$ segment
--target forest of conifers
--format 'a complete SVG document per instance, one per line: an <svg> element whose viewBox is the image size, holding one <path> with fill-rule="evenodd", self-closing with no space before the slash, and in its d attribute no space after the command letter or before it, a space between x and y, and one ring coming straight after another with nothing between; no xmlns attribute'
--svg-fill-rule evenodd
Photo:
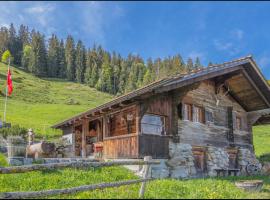
<svg viewBox="0 0 270 200"><path fill-rule="evenodd" d="M12 23L9 27L0 27L0 57L6 49L11 52L13 64L21 67L28 72L41 77L46 77L59 78L86 84L97 89L97 90L117 95L123 94L165 77L188 72L194 69L198 69L202 67L199 58L196 58L195 63L190 57L185 63L180 54L162 59L157 57L154 61L150 57L146 62L138 55L134 55L130 54L125 58L119 54L114 52L111 53L105 50L100 46L93 45L93 48L86 48L81 40L75 41L70 34L65 40L59 38L53 33L46 42L45 35L34 29L30 31L26 25L20 25L18 32Z"/></svg>

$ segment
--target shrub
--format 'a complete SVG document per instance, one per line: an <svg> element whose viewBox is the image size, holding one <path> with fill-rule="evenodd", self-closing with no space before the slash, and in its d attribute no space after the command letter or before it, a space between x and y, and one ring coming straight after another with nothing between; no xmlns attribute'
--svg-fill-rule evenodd
<svg viewBox="0 0 270 200"><path fill-rule="evenodd" d="M268 154L264 154L259 157L260 162L270 162L270 153L266 153Z"/></svg>
<svg viewBox="0 0 270 200"><path fill-rule="evenodd" d="M1 128L0 131L0 135L1 135L5 138L7 138L9 136L20 136L24 138L26 138L27 133L27 129L23 127L20 127L19 125L15 125L9 128Z"/></svg>
<svg viewBox="0 0 270 200"><path fill-rule="evenodd" d="M8 166L8 163L5 156L4 155L0 153L0 167L4 167Z"/></svg>

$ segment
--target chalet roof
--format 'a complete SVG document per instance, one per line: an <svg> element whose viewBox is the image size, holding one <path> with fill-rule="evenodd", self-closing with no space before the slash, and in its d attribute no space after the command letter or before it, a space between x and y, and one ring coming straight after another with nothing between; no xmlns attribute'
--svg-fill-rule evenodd
<svg viewBox="0 0 270 200"><path fill-rule="evenodd" d="M267 106L264 108L270 108L270 88L265 78L256 64L251 55L241 58L220 64L216 64L199 70L194 70L187 74L182 74L160 80L152 83L136 90L116 98L104 104L97 107L81 113L54 125L52 128L58 128L62 126L70 123L73 121L102 110L116 105L122 103L135 99L140 96L149 93L159 93L168 91L188 85L199 81L208 79L233 72L237 70L245 70L249 77L252 77L254 87L258 87L261 92L261 97L264 101Z"/></svg>

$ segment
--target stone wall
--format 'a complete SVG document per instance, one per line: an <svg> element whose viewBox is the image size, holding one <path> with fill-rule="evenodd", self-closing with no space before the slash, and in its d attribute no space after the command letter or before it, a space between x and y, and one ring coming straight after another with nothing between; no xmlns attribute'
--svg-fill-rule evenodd
<svg viewBox="0 0 270 200"><path fill-rule="evenodd" d="M227 149L221 148L210 146L208 146L207 149L207 154L206 158L207 166L207 174L210 176L216 176L217 174L215 169L225 169L229 167L229 156L226 150Z"/></svg>
<svg viewBox="0 0 270 200"><path fill-rule="evenodd" d="M169 145L169 159L162 159L160 165L152 165L152 177L157 178L176 178L178 179L195 178L200 176L199 173L197 175L196 169L194 165L194 159L192 150L192 146L189 144L180 143L176 143L170 142ZM229 155L227 152L227 148L216 147L212 146L206 146L206 158L205 156L206 163L206 171L203 176L207 176L214 177L218 175L215 169L229 169ZM251 162L256 163L260 165L253 152L252 153L249 149L239 148L238 159L237 161L240 169L241 175L247 175L246 170L246 166Z"/></svg>
<svg viewBox="0 0 270 200"><path fill-rule="evenodd" d="M256 158L256 157L254 153L249 150L251 149L240 148L238 154L238 164L241 171L241 175L247 175L246 168L246 167L249 163L253 163L258 165L261 168L262 167L260 163Z"/></svg>
<svg viewBox="0 0 270 200"><path fill-rule="evenodd" d="M167 163L170 173L170 177L175 178L186 178L191 177L196 175L196 170L194 166L194 160L192 152L192 146L189 144L176 143L170 142L169 145L169 154L170 158Z"/></svg>

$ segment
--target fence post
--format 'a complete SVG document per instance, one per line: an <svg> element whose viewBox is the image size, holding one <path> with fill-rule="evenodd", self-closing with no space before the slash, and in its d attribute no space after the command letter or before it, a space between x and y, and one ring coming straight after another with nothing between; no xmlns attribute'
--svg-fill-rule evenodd
<svg viewBox="0 0 270 200"><path fill-rule="evenodd" d="M148 177L150 169L150 164L147 164L143 166L143 178L146 179ZM146 184L146 182L143 182L140 189L139 194L139 198L143 198L144 196ZM150 156L145 156L144 159L144 161L151 161L152 159L152 157Z"/></svg>

